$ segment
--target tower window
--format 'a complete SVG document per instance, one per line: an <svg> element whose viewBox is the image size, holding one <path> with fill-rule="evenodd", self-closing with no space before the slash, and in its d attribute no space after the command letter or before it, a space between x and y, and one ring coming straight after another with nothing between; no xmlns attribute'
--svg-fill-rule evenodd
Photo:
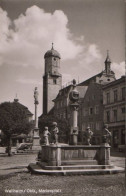
<svg viewBox="0 0 126 196"><path fill-rule="evenodd" d="M53 79L53 84L57 84L57 80L55 79Z"/></svg>
<svg viewBox="0 0 126 196"><path fill-rule="evenodd" d="M54 61L56 61L56 58L54 58Z"/></svg>

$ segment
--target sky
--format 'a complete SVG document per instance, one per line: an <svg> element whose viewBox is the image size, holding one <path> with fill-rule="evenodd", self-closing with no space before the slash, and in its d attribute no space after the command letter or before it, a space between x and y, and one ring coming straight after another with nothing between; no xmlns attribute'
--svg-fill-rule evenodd
<svg viewBox="0 0 126 196"><path fill-rule="evenodd" d="M54 44L54 49L60 53L61 57L61 62L60 73L62 74L64 86L73 79L81 82L104 70L104 63L106 56L107 50L109 50L109 54L112 62L111 68L115 73L117 79L125 74L125 15L124 0L45 0L1 0L0 3L0 93L0 103L7 101L12 102L17 94L20 103L28 107L30 111L34 114L34 91L35 87L38 87L39 95L38 116L42 114L42 94L43 82L42 80L44 72L44 54L51 49L52 41Z"/></svg>

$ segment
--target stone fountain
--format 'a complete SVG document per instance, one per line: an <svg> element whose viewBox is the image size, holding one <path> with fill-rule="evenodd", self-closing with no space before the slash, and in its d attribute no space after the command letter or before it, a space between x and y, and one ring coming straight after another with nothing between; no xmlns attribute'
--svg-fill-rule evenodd
<svg viewBox="0 0 126 196"><path fill-rule="evenodd" d="M92 174L108 174L120 172L122 172L125 170L123 168L117 167L112 165L110 159L110 145L106 142L105 137L104 135L104 139L102 145L91 145L88 137L88 141L87 145L78 145L78 140L77 142L78 134L77 120L78 112L79 103L78 105L79 95L79 93L76 88L76 82L77 81L73 80L73 89L70 93L69 97L70 101L71 114L72 120L70 132L69 144L61 144L57 142L52 144L46 145L42 145L42 148L40 152L40 158L37 162L36 164L29 164L28 168L31 173L45 174L52 175L61 175Z"/></svg>

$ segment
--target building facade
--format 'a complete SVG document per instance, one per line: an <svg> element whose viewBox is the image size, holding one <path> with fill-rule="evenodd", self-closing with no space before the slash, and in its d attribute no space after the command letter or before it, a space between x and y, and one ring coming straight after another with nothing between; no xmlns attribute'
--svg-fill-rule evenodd
<svg viewBox="0 0 126 196"><path fill-rule="evenodd" d="M70 103L69 96L69 95L72 89L73 89L73 85L70 85L60 90L57 96L53 101L54 101L54 108L53 112L56 117L57 115L57 118L62 119L68 120L68 122L70 122L71 116L71 112L69 106L69 101ZM79 103L81 103L81 101L83 98L87 89L87 86L77 86L76 88L79 93Z"/></svg>
<svg viewBox="0 0 126 196"><path fill-rule="evenodd" d="M109 125L109 130L111 131L112 135L111 142L111 146L116 148L118 145L122 145L125 144L125 99L126 95L125 80L125 76L124 76L119 79L104 86L103 89L103 95L104 113L104 123Z"/></svg>
<svg viewBox="0 0 126 196"><path fill-rule="evenodd" d="M60 66L60 60L61 58L59 53L55 50L54 49L52 44L52 49L46 52L44 56L45 62L45 69L43 79L43 114L48 114L50 112L54 105L54 102L51 100L55 99L58 93L61 88L62 84L62 76L59 72Z"/></svg>
<svg viewBox="0 0 126 196"><path fill-rule="evenodd" d="M102 89L102 85L100 84L95 83L91 83L88 87L87 91L83 99L81 106L81 126L81 133L82 143L85 144L86 140L85 136L85 132L88 126L89 127L90 127L93 132L92 144L98 144L101 142L101 138L103 126L103 104Z"/></svg>
<svg viewBox="0 0 126 196"><path fill-rule="evenodd" d="M87 83L88 87L87 92L83 98L79 112L79 114L80 120L79 118L80 123L81 135L82 143L84 144L86 139L85 136L85 132L87 127L90 127L94 134L92 139L92 143L95 144L99 144L101 141L102 132L104 123L103 114L104 109L103 100L103 93L102 86L112 82L116 80L115 78L115 74L111 69L111 61L109 55L107 50L107 54L104 64L105 62L105 70L100 73L92 77L78 85L86 85Z"/></svg>

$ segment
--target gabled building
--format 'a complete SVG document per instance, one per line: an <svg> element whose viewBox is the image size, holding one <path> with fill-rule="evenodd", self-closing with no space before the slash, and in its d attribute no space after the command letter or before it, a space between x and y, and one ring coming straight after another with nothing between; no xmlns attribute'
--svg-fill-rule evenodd
<svg viewBox="0 0 126 196"><path fill-rule="evenodd" d="M103 96L104 114L104 123L107 123L109 126L109 130L110 130L112 134L111 143L112 147L118 147L118 145L122 145L125 144L125 110L126 104L125 106L126 96L126 86L125 88L126 83L125 76L122 76L121 78L104 86L103 89Z"/></svg>
<svg viewBox="0 0 126 196"><path fill-rule="evenodd" d="M107 56L105 62L105 70L98 74L79 84L80 85L87 85L88 87L87 91L85 95L81 104L81 110L79 110L81 135L82 142L84 145L85 141L85 136L84 132L85 132L87 127L89 126L93 132L94 134L92 141L94 144L98 144L101 142L101 138L103 127L104 122L103 115L104 106L103 105L103 92L102 88L103 86L116 80L115 78L115 74L111 69L111 61L108 53L107 51Z"/></svg>
<svg viewBox="0 0 126 196"><path fill-rule="evenodd" d="M26 112L28 122L34 121L33 120L33 115L26 106L25 106L20 103L18 98L16 97L14 100L13 104L15 104L19 105L22 109L22 110Z"/></svg>
<svg viewBox="0 0 126 196"><path fill-rule="evenodd" d="M70 121L70 116L71 114L69 106L69 94L73 88L73 85L70 85L60 90L57 96L53 101L54 101L54 110L53 108L54 115L61 119L65 119L69 121ZM87 86L78 86L76 87L79 93L79 98L80 96L79 102L80 104L84 96L87 89Z"/></svg>
<svg viewBox="0 0 126 196"><path fill-rule="evenodd" d="M82 102L81 107L81 127L81 133L82 143L85 144L85 132L87 127L90 127L94 134L93 136L92 143L94 144L98 144L101 142L101 138L103 126L103 103L102 90L102 86L103 85L92 82L94 83L90 83L87 90Z"/></svg>

